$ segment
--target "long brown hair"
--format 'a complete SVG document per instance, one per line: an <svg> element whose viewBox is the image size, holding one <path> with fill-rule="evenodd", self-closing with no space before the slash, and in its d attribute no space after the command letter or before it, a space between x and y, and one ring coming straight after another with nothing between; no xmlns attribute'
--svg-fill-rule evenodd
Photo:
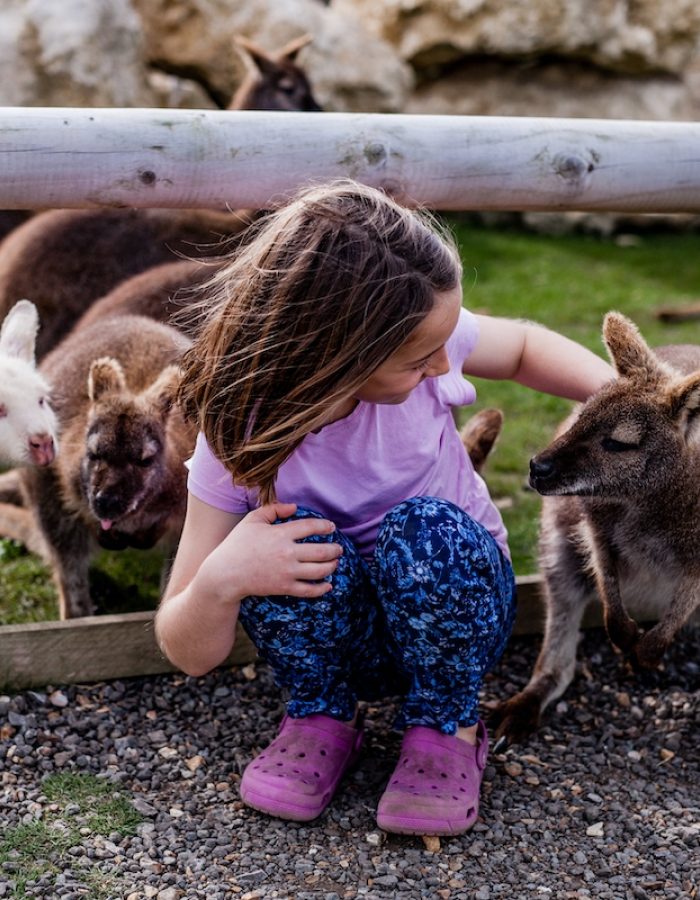
<svg viewBox="0 0 700 900"><path fill-rule="evenodd" d="M333 408L352 396L365 381L407 338L433 307L435 293L454 289L459 283L462 271L455 246L427 214L408 210L378 190L347 180L305 189L288 204L265 217L204 288L204 316L193 345L184 358L180 400L187 415L199 424L212 450L240 485L259 488L261 503L273 501L276 472L308 433L322 426Z"/></svg>

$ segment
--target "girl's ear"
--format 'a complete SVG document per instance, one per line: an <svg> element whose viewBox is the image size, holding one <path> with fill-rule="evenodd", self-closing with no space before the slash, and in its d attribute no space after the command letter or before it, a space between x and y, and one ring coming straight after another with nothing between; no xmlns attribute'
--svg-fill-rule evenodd
<svg viewBox="0 0 700 900"><path fill-rule="evenodd" d="M88 378L88 395L91 402L95 402L110 394L120 393L126 389L126 383L124 373L121 365L115 358L103 357L93 361L90 368Z"/></svg>
<svg viewBox="0 0 700 900"><path fill-rule="evenodd" d="M634 323L618 312L610 312L605 317L603 325L603 337L611 360L619 376L648 383L657 383L667 378L669 372L645 342Z"/></svg>
<svg viewBox="0 0 700 900"><path fill-rule="evenodd" d="M35 305L26 299L21 299L9 311L3 322L0 331L0 352L10 356L19 358L33 365L35 361L35 351L36 337L39 325L38 313Z"/></svg>

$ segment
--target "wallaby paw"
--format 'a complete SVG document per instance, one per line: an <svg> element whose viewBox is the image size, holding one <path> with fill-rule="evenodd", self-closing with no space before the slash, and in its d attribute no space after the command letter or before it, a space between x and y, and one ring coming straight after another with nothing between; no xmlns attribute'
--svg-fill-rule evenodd
<svg viewBox="0 0 700 900"><path fill-rule="evenodd" d="M611 642L622 651L629 654L637 644L641 636L641 632L636 622L632 619L628 617L624 619L619 617L607 616L605 624L607 633Z"/></svg>
<svg viewBox="0 0 700 900"><path fill-rule="evenodd" d="M498 704L489 717L489 723L494 732L497 745L504 746L513 743L522 743L538 729L540 718L540 702L537 697L521 692L508 700Z"/></svg>
<svg viewBox="0 0 700 900"><path fill-rule="evenodd" d="M658 668L669 644L652 630L643 635L634 648L632 656L634 661L639 668L648 670Z"/></svg>

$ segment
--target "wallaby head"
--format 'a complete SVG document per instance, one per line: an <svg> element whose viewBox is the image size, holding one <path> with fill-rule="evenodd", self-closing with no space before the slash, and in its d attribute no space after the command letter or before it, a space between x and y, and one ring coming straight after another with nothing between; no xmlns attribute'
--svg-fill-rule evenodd
<svg viewBox="0 0 700 900"><path fill-rule="evenodd" d="M315 111L322 110L314 97L306 73L296 64L296 56L313 38L307 34L294 39L274 54L268 54L254 43L243 37L236 37L235 43L247 69L248 74L234 95L228 107L232 110Z"/></svg>
<svg viewBox="0 0 700 900"><path fill-rule="evenodd" d="M151 493L161 490L168 461L166 449L166 432L179 378L179 368L173 365L165 367L151 384L139 393L133 393L128 387L124 371L116 359L102 356L91 364L88 379L89 408L85 436L85 447L80 466L81 489L92 513L99 522L101 543L112 548L114 541L109 533L114 528L119 534L137 531L141 524L138 518L141 507L152 498Z"/></svg>
<svg viewBox="0 0 700 900"><path fill-rule="evenodd" d="M649 348L632 322L618 313L609 313L604 320L603 337L618 377L585 403L569 423L570 427L530 462L530 484L541 494L592 496L605 499L618 499L637 495L643 485L645 492L657 490L675 478L689 450L695 455L697 413L700 409L700 353L697 359L698 371L686 376L662 360Z"/></svg>
<svg viewBox="0 0 700 900"><path fill-rule="evenodd" d="M49 399L50 387L35 365L35 344L39 324L36 306L27 300L20 300L9 311L0 330L0 462L4 465L48 465L55 459L57 442L57 421Z"/></svg>

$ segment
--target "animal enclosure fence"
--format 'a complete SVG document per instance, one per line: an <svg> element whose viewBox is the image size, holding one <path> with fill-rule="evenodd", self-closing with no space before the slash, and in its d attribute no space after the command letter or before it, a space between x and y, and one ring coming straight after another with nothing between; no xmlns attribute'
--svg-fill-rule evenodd
<svg viewBox="0 0 700 900"><path fill-rule="evenodd" d="M446 211L602 211L636 213L700 213L700 123L570 119L198 111L191 110L6 108L0 111L0 209L87 207L265 208L278 204L303 183L347 176L388 191L404 202ZM41 684L88 681L167 671L171 668L154 644L152 612L0 627L0 686L19 688ZM542 614L538 576L519 576L518 633L541 629ZM254 648L241 632L229 663L241 663L254 659ZM592 613L587 624L600 622Z"/></svg>

